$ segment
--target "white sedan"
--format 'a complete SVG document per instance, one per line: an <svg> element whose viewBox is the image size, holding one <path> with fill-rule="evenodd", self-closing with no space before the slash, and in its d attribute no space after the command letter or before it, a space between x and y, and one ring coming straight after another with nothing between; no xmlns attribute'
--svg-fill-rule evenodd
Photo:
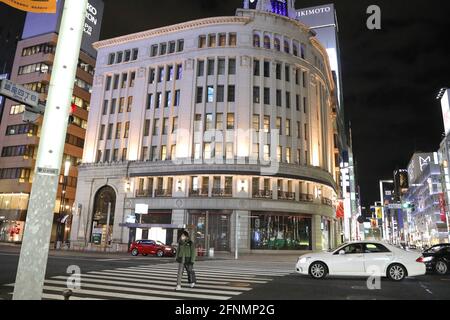
<svg viewBox="0 0 450 320"><path fill-rule="evenodd" d="M309 275L315 279L324 279L327 275L334 276L375 276L386 277L394 281L401 281L407 277L425 275L426 269L423 259L420 253L409 252L395 247L388 244L374 241L359 242L347 243L330 252L304 254L306 255L299 257L296 267L296 272L305 275Z"/></svg>

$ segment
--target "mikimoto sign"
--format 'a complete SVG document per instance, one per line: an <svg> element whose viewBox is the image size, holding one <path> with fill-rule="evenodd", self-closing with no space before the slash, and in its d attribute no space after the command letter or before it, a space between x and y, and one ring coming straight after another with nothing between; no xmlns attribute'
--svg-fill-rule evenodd
<svg viewBox="0 0 450 320"><path fill-rule="evenodd" d="M0 0L0 2L6 3L6 4L23 11L39 13L56 13L56 0Z"/></svg>

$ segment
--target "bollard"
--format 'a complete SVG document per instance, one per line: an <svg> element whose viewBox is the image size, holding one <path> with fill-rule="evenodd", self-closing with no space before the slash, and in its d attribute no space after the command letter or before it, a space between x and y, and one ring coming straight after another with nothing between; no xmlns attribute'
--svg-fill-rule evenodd
<svg viewBox="0 0 450 320"><path fill-rule="evenodd" d="M64 300L70 300L70 298L73 294L73 291L69 289L65 289L67 290L64 290L62 294L63 294Z"/></svg>

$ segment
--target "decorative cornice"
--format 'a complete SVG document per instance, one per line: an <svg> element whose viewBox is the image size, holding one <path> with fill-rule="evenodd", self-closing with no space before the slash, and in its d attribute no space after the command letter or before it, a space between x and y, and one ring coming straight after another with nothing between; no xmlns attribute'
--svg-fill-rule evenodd
<svg viewBox="0 0 450 320"><path fill-rule="evenodd" d="M136 41L145 39L166 34L184 31L209 25L238 24L246 24L253 20L249 17L222 16L224 17L213 17L202 19L195 20L178 24L173 25L131 34L96 42L92 46L97 50L106 47L111 46L118 45L132 41Z"/></svg>

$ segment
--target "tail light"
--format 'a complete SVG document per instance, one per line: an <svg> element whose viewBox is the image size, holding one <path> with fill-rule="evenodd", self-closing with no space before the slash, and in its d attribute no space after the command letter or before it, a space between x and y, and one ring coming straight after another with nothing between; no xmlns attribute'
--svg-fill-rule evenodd
<svg viewBox="0 0 450 320"><path fill-rule="evenodd" d="M419 263L424 263L424 257L420 257L415 261Z"/></svg>

